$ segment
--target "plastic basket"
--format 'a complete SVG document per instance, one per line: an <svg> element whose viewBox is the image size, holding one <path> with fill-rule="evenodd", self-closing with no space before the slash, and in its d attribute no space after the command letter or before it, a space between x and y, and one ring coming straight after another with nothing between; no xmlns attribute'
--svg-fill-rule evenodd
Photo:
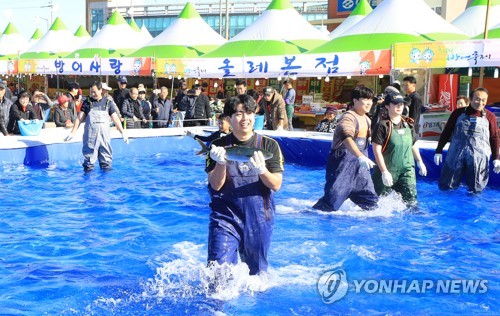
<svg viewBox="0 0 500 316"><path fill-rule="evenodd" d="M254 130L263 130L264 128L264 120L265 116L263 115L256 115L255 117Z"/></svg>
<svg viewBox="0 0 500 316"><path fill-rule="evenodd" d="M19 128L22 136L35 136L39 135L44 123L42 120L19 120L18 123Z"/></svg>

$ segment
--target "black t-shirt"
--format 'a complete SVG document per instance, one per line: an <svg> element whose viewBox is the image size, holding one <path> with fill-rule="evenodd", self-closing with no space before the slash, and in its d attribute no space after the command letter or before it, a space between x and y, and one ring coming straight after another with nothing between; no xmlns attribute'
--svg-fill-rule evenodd
<svg viewBox="0 0 500 316"><path fill-rule="evenodd" d="M92 103L94 103L98 105L103 105L107 103L105 102L109 102L108 105L108 113L110 116L114 113L117 113L117 109L116 104L112 101L104 97L102 99L98 101L91 98L89 98L82 104L81 111L88 115L92 107Z"/></svg>
<svg viewBox="0 0 500 316"><path fill-rule="evenodd" d="M402 129L404 123L407 127L409 123L407 123L402 120L397 124L395 124L387 120L381 120L375 127L375 128L372 134L372 143L378 144L382 146L384 146L385 143L388 137L390 137L389 132L389 128L388 123L392 124L392 127L393 131L397 129ZM416 136L413 128L411 128L411 129L413 144L416 142Z"/></svg>
<svg viewBox="0 0 500 316"><path fill-rule="evenodd" d="M267 160L266 161L266 166L268 170L272 173L282 173L284 170L284 166L283 168L284 161L279 145L276 140L270 138L266 136L262 135L262 142L261 144L263 149L272 153L273 157ZM238 140L231 132L230 134L217 139L211 143L216 146L223 147L227 146L227 142L226 137L232 137L230 142L232 145L236 145L244 147L253 147L254 142L257 135L256 133L248 140L243 142ZM206 172L210 172L216 166L216 162L207 155Z"/></svg>

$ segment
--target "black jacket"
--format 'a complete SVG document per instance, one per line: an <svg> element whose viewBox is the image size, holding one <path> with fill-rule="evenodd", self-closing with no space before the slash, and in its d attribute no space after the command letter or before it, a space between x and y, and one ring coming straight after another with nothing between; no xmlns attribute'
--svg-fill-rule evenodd
<svg viewBox="0 0 500 316"><path fill-rule="evenodd" d="M32 104L28 104L25 111L22 110L22 106L17 100L16 103L11 107L9 115L10 116L9 120L9 124L7 128L9 133L17 134L21 134L19 128L18 124L17 122L22 119L29 120L37 119L35 111L31 105Z"/></svg>

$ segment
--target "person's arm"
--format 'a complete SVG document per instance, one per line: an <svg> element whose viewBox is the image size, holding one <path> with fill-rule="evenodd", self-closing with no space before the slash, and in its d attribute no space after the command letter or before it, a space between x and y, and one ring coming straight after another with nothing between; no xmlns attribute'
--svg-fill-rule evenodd
<svg viewBox="0 0 500 316"><path fill-rule="evenodd" d="M385 161L383 157L382 150L382 145L376 143L372 143L372 148L374 153L375 159L380 170L382 172L388 171Z"/></svg>
<svg viewBox="0 0 500 316"><path fill-rule="evenodd" d="M287 118L286 109L286 105L284 101L285 100L279 100L277 106L278 107L277 112L277 125L278 129L279 127L283 128L285 118Z"/></svg>
<svg viewBox="0 0 500 316"><path fill-rule="evenodd" d="M223 164L216 163L216 164L212 171L209 172L208 177L208 181L211 186L215 191L219 191L223 186L225 184L226 178L226 165L221 165Z"/></svg>
<svg viewBox="0 0 500 316"><path fill-rule="evenodd" d="M497 121L496 117L493 113L489 112L486 112L486 118L487 118L489 122L489 126L490 138L489 140L492 153L492 159L495 160L499 160L500 158L500 133L497 127Z"/></svg>
<svg viewBox="0 0 500 316"><path fill-rule="evenodd" d="M123 137L124 133L124 130L122 126L119 118L116 112L115 111L112 115L111 113L111 118L115 125L115 126L117 129L122 135Z"/></svg>
<svg viewBox="0 0 500 316"><path fill-rule="evenodd" d="M217 131L207 136L196 135L195 134L194 139L198 139L204 142L212 142L212 141L221 137L221 132L219 131Z"/></svg>
<svg viewBox="0 0 500 316"><path fill-rule="evenodd" d="M281 173L272 173L268 170L266 169L264 173L259 175L260 180L261 179L265 186L274 191L278 191L281 187L283 178Z"/></svg>
<svg viewBox="0 0 500 316"><path fill-rule="evenodd" d="M74 135L78 129L81 122L85 121L86 117L86 116L85 112L81 111L78 115L76 119L72 130L71 133L72 134Z"/></svg>
<svg viewBox="0 0 500 316"><path fill-rule="evenodd" d="M450 116L440 136L437 147L435 153L440 154L441 154L444 147L451 139L458 117L462 114L463 110L455 110Z"/></svg>

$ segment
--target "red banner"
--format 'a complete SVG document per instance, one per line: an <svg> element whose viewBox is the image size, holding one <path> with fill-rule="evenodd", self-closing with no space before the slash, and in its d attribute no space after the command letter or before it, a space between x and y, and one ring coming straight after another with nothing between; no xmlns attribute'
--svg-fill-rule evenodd
<svg viewBox="0 0 500 316"><path fill-rule="evenodd" d="M439 85L438 100L438 104L452 111L456 108L456 99L458 92L458 74L440 74L439 77Z"/></svg>

